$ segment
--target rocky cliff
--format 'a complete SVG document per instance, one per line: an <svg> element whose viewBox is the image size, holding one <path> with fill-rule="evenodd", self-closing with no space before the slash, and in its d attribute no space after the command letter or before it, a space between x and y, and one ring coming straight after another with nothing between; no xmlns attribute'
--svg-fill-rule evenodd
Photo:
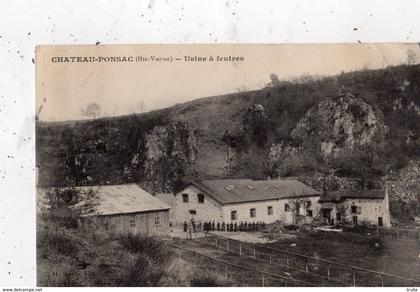
<svg viewBox="0 0 420 292"><path fill-rule="evenodd" d="M272 144L269 151L268 162L278 175L293 175L306 174L310 172L324 171L327 169L328 173L333 173L344 163L351 168L357 168L357 165L351 165L351 159L361 160L365 154L372 154L372 157L365 157L370 160L378 159L377 154L372 152L384 148L388 128L385 124L382 112L368 103L364 99L347 94L334 98L326 99L309 109L297 123L290 135L291 140ZM357 169L345 169L351 172Z"/></svg>
<svg viewBox="0 0 420 292"><path fill-rule="evenodd" d="M196 162L198 150L198 143L197 130L190 123L176 122L166 126L160 126L155 128L146 135L146 150L145 154L141 153L136 153L131 162L131 167L135 169L142 167L144 170L143 180L153 187L154 191L171 191L173 186L181 185L185 177L193 179L197 176ZM142 165L136 165L137 159L141 155L145 156ZM160 180L156 180L159 176Z"/></svg>
<svg viewBox="0 0 420 292"><path fill-rule="evenodd" d="M303 141L311 137L318 137L320 144L320 150L323 154L337 156L344 150L352 150L357 147L368 146L374 143L379 143L383 142L388 130L384 123L383 113L378 109L373 107L361 98L347 94L337 98L329 99L321 102L315 107L311 108L299 122L291 133L291 137L296 140Z"/></svg>
<svg viewBox="0 0 420 292"><path fill-rule="evenodd" d="M388 173L383 179L387 188L390 198L391 211L395 217L405 219L410 219L420 213L420 159L410 161L406 167L397 171L393 170Z"/></svg>

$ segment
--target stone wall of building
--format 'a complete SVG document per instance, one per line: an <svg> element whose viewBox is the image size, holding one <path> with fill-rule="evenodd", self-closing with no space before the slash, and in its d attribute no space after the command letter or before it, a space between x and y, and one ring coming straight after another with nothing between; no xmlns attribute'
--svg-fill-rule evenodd
<svg viewBox="0 0 420 292"><path fill-rule="evenodd" d="M345 199L345 201L341 203L335 204L331 211L331 219L332 217L336 223L337 221L337 213L341 213L341 223L354 223L353 217L357 217L357 224L379 225L379 219L377 218L382 218L382 223L383 227L391 227L389 207L389 201L387 193L384 199L363 199L359 198L349 199ZM352 206L356 208L356 212L352 212Z"/></svg>
<svg viewBox="0 0 420 292"><path fill-rule="evenodd" d="M280 206L279 200L267 200L269 201L251 202L228 204L223 206L223 217L225 222L257 222L262 221L266 223L271 223L282 218L285 222L288 214L284 213L284 205L282 210ZM237 220L231 220L231 212L236 211L237 216ZM255 217L250 217L250 210L255 208ZM272 215L268 215L268 207L272 207Z"/></svg>
<svg viewBox="0 0 420 292"><path fill-rule="evenodd" d="M280 221L284 223L291 224L296 223L297 218L296 213L296 202L299 202L301 206L298 213L299 217L305 217L305 223L311 222L315 216L319 213L320 205L318 202L320 196L315 196L302 199L290 199L272 200L256 202L250 202L230 204L225 205L222 207L223 211L223 217L225 222L231 222L231 211L237 211L237 220L232 222L255 222L262 221L266 223L271 223L276 221ZM303 206L305 201L311 201L310 206L308 210L312 210L312 218ZM256 217L251 217L251 209L256 209ZM272 207L272 215L268 215L268 207ZM289 211L286 210L285 204L289 204Z"/></svg>
<svg viewBox="0 0 420 292"><path fill-rule="evenodd" d="M378 218L382 218L383 226L386 227L390 227L390 222L389 207L386 203L386 200L380 199L346 199L344 203L347 207L347 213L349 217L353 220L353 216L357 216L357 224L367 223L373 225L378 225ZM351 209L352 205L360 208L360 212L352 213Z"/></svg>
<svg viewBox="0 0 420 292"><path fill-rule="evenodd" d="M175 206L174 219L176 224L181 224L185 221L190 224L192 217L197 221L218 221L222 222L223 221L221 205L209 196L196 187L191 185L186 187L186 188L175 194ZM204 194L204 203L198 203L198 194ZM188 203L183 202L183 194L188 194ZM196 214L191 214L191 211L195 211Z"/></svg>
<svg viewBox="0 0 420 292"><path fill-rule="evenodd" d="M276 221L280 221L287 224L300 223L310 223L320 212L319 196L312 196L304 198L294 199L281 199L247 202L242 203L226 204L222 205L193 185L191 185L175 194L175 205L173 213L175 224L179 225L185 222L190 223L192 218L200 222L210 221L230 223L231 222L260 222L271 223ZM204 194L204 203L198 203L198 194ZM312 211L312 216L309 216L309 213L304 205L308 200L311 206L307 209ZM231 216L231 211L236 211L237 219L232 221ZM296 204L298 201L301 206L296 217ZM188 194L188 202L183 202L183 194ZM255 217L251 217L251 209L255 209L256 213ZM272 207L272 214L269 214L268 207ZM285 204L289 204L289 210L286 211Z"/></svg>

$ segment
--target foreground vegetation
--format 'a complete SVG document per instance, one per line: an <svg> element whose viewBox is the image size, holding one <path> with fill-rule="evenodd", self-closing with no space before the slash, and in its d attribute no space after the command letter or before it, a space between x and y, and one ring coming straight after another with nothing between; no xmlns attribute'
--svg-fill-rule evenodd
<svg viewBox="0 0 420 292"><path fill-rule="evenodd" d="M95 213L99 198L96 191L92 189L83 190L72 187L66 188L51 188L46 190L42 206L37 215L37 286L73 287L78 286L113 286L136 287L208 285L213 286L218 283L216 274L203 274L193 269L185 261L176 256L173 249L167 246L161 239L139 235L113 233L111 228L93 217L86 217L82 215L86 213Z"/></svg>
<svg viewBox="0 0 420 292"><path fill-rule="evenodd" d="M115 235L96 225L87 225L72 229L53 225L43 217L37 226L37 285L48 287L88 287L92 286L121 287L192 286L231 286L232 284L224 279L217 270L211 271L198 270L192 263L192 259L183 256L180 260L175 250L163 244L160 240L139 235Z"/></svg>

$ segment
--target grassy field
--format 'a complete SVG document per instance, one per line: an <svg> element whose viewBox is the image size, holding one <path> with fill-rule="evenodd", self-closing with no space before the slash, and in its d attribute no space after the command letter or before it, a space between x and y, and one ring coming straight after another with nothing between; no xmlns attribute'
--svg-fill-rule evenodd
<svg viewBox="0 0 420 292"><path fill-rule="evenodd" d="M277 287L284 286L309 286L302 282L300 283L290 280L287 275L271 271L270 266L260 262L256 265L249 265L249 263L244 263L244 258L240 258L232 253L227 253L220 249L214 249L202 244L202 242L193 240L180 240L173 242L177 245L195 253L189 252L183 250L175 249L177 254L179 254L183 264L180 268L180 274L184 275L184 267L188 267L196 271L200 271L201 275L213 277L217 275L216 286L254 287L265 286L273 286ZM213 258L211 259L207 258L206 256ZM203 285L206 286L214 286L212 285Z"/></svg>
<svg viewBox="0 0 420 292"><path fill-rule="evenodd" d="M419 272L420 268L419 247L420 241L397 240L389 237L378 239L371 235L353 233L325 234L307 232L309 233L296 233L294 237L285 238L277 242L264 245L271 248L279 249L336 262L409 278L420 279ZM312 260L306 261L305 259L276 252L269 252L257 247L255 259L252 245L241 243L242 257L239 257L239 242L229 241L229 253L226 252L226 241L219 239L217 248L215 248L215 237L207 240L203 239L199 241L181 241L177 244L198 252L232 263L255 268L261 271L265 271L305 281L321 286L353 286L353 274L351 269L343 267L330 266L330 279L327 278L327 264ZM355 270L356 286L382 286L381 276ZM382 282L386 286L413 286L414 283L385 277ZM235 269L230 269L235 285L242 286L247 284L242 283L242 275L235 275ZM261 286L261 275L257 275L255 279L246 277L252 285ZM279 281L270 283L266 278L265 286L283 286Z"/></svg>
<svg viewBox="0 0 420 292"><path fill-rule="evenodd" d="M420 279L420 241L410 240L398 240L388 237L384 237L378 240L373 235L369 236L368 235L352 233L332 234L306 233L298 233L296 239L290 239L268 245L275 248L288 250L345 264L383 272L408 278ZM377 282L379 278L363 278L363 275L358 275L358 278L362 278L362 285L369 285L371 280ZM401 284L392 280L387 284ZM296 245L291 247L294 242Z"/></svg>

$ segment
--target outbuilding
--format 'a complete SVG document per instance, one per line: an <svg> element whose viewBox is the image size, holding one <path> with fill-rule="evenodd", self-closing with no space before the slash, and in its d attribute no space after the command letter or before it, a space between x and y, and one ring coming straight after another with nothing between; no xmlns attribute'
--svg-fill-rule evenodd
<svg viewBox="0 0 420 292"><path fill-rule="evenodd" d="M118 233L126 233L141 234L149 236L163 236L168 234L169 230L169 214L170 206L147 192L135 184L126 184L122 185L84 186L75 187L83 191L91 189L97 193L99 200L94 212L81 215L84 217L94 218L94 222L102 223L112 231ZM45 190L38 190L38 194L42 197L43 192L45 195Z"/></svg>
<svg viewBox="0 0 420 292"><path fill-rule="evenodd" d="M175 193L175 209L174 214L176 223L181 224L192 220L199 221L209 221L230 223L255 222L271 223L279 220L285 223L307 223L312 222L314 216L318 214L320 209L319 201L320 193L312 188L294 179L259 180L243 179L226 179L224 180L206 180L188 183Z"/></svg>
<svg viewBox="0 0 420 292"><path fill-rule="evenodd" d="M382 227L390 227L390 217L388 193L386 189L373 189L369 190L343 190L326 193L322 195L320 200L321 206L321 216L326 222L331 223L351 224L356 225L361 224L376 225Z"/></svg>

